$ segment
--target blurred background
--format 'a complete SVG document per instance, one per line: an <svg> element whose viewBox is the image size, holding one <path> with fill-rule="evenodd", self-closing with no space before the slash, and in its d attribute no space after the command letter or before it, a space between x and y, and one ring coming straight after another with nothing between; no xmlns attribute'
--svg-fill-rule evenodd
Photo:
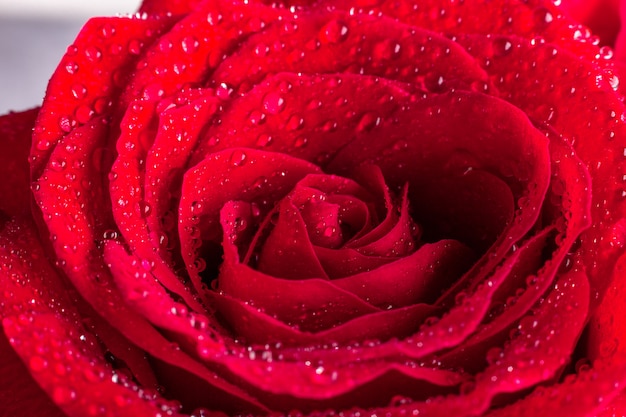
<svg viewBox="0 0 626 417"><path fill-rule="evenodd" d="M39 105L44 95L47 82L67 47L74 39L85 21L92 16L103 16L134 13L139 8L140 0L97 0L93 1L77 0L0 0L0 115L10 111L24 110Z"/></svg>

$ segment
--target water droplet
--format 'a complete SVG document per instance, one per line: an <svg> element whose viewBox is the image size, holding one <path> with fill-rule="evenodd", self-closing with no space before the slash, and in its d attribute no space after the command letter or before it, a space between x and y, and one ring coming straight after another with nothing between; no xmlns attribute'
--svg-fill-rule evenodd
<svg viewBox="0 0 626 417"><path fill-rule="evenodd" d="M389 60L398 55L401 49L401 45L396 41L390 39L386 39L375 46L373 53L374 58L380 60Z"/></svg>
<svg viewBox="0 0 626 417"><path fill-rule="evenodd" d="M267 55L270 51L270 49L268 45L264 43L260 43L255 46L254 51L255 55L261 58L267 56Z"/></svg>
<svg viewBox="0 0 626 417"><path fill-rule="evenodd" d="M195 37L190 35L190 36L185 37L181 42L181 46L184 52L185 52L189 54L195 53L199 46L199 44L198 40Z"/></svg>
<svg viewBox="0 0 626 417"><path fill-rule="evenodd" d="M302 128L304 124L304 120L300 115L296 114L293 114L288 120L286 125L286 129L292 131L297 130Z"/></svg>
<svg viewBox="0 0 626 417"><path fill-rule="evenodd" d="M128 45L128 49L130 53L136 55L140 54L143 46L143 44L139 41L135 39L133 39L129 41Z"/></svg>
<svg viewBox="0 0 626 417"><path fill-rule="evenodd" d="M363 115L360 120L356 128L357 132L366 132L371 131L375 127L379 125L381 121L381 118L372 113L367 112Z"/></svg>
<svg viewBox="0 0 626 417"><path fill-rule="evenodd" d="M232 154L230 160L231 165L238 167L242 166L245 162L247 157L244 151L240 150L234 150Z"/></svg>
<svg viewBox="0 0 626 417"><path fill-rule="evenodd" d="M76 110L74 114L75 118L78 122L83 124L88 122L92 118L95 113L93 109L90 107L86 105L80 105Z"/></svg>
<svg viewBox="0 0 626 417"><path fill-rule="evenodd" d="M146 99L151 101L163 96L165 92L160 84L153 83L146 86L143 90L143 97Z"/></svg>
<svg viewBox="0 0 626 417"><path fill-rule="evenodd" d="M57 158L50 160L50 167L55 171L59 172L65 169L66 167L66 161L63 159L55 159Z"/></svg>
<svg viewBox="0 0 626 417"><path fill-rule="evenodd" d="M59 405L66 405L70 403L76 399L77 395L75 391L67 387L63 386L58 386L53 389L52 397L55 403Z"/></svg>
<svg viewBox="0 0 626 417"><path fill-rule="evenodd" d="M216 89L216 93L217 97L224 100L229 98L233 90L225 83L220 83L218 87Z"/></svg>
<svg viewBox="0 0 626 417"><path fill-rule="evenodd" d="M444 91L446 87L445 79L442 75L432 72L434 73L428 73L424 78L424 83L426 88L430 91L435 93Z"/></svg>
<svg viewBox="0 0 626 417"><path fill-rule="evenodd" d="M109 38L115 35L116 31L115 27L110 23L106 23L101 27L101 31L102 37L107 38Z"/></svg>
<svg viewBox="0 0 626 417"><path fill-rule="evenodd" d="M328 238L333 236L337 230L335 227L329 226L323 230L323 236Z"/></svg>
<svg viewBox="0 0 626 417"><path fill-rule="evenodd" d="M619 89L620 81L618 76L616 75L611 71L605 70L605 74L604 78L606 79L613 90L616 91Z"/></svg>
<svg viewBox="0 0 626 417"><path fill-rule="evenodd" d="M70 74L74 74L78 71L79 67L77 63L73 61L70 61L66 63L65 66L66 71Z"/></svg>
<svg viewBox="0 0 626 417"><path fill-rule="evenodd" d="M62 131L67 133L71 131L73 126L73 122L67 117L62 117L60 118L59 119L59 127Z"/></svg>
<svg viewBox="0 0 626 417"><path fill-rule="evenodd" d="M262 112L257 110L255 110L250 113L249 118L250 123L254 125L261 125L266 122L266 117L265 113Z"/></svg>
<svg viewBox="0 0 626 417"><path fill-rule="evenodd" d="M103 239L108 240L113 240L117 239L118 235L118 234L115 230L109 229L103 232Z"/></svg>
<svg viewBox="0 0 626 417"><path fill-rule="evenodd" d="M85 49L85 55L89 61L93 62L97 62L100 61L102 57L102 53L100 49L94 46L92 46Z"/></svg>
<svg viewBox="0 0 626 417"><path fill-rule="evenodd" d="M72 85L71 90L72 95L77 99L81 99L84 98L87 93L87 89L86 88L83 84L77 83Z"/></svg>
<svg viewBox="0 0 626 417"><path fill-rule="evenodd" d="M320 35L320 41L327 43L339 43L344 41L347 37L349 32L349 28L343 21L339 20L332 20L325 25L321 30Z"/></svg>
<svg viewBox="0 0 626 417"><path fill-rule="evenodd" d="M40 372L47 368L48 364L46 360L38 356L34 356L30 358L29 364L30 368L35 372Z"/></svg>
<svg viewBox="0 0 626 417"><path fill-rule="evenodd" d="M296 138L294 142L294 147L297 148L302 148L306 146L308 142L308 138L301 136L300 136Z"/></svg>
<svg viewBox="0 0 626 417"><path fill-rule="evenodd" d="M602 46L599 50L597 56L596 54L596 59L603 59L608 60L612 59L614 55L613 50L610 46Z"/></svg>
<svg viewBox="0 0 626 417"><path fill-rule="evenodd" d="M223 20L223 16L219 13L213 11L208 13L207 18L207 22L211 25L218 25Z"/></svg>
<svg viewBox="0 0 626 417"><path fill-rule="evenodd" d="M142 218L148 217L151 211L151 207L148 203L143 200L142 200L137 203L137 211Z"/></svg>
<svg viewBox="0 0 626 417"><path fill-rule="evenodd" d="M539 30L543 30L548 24L553 23L554 17L550 11L544 7L540 7L535 9L534 13L535 24Z"/></svg>
<svg viewBox="0 0 626 417"><path fill-rule="evenodd" d="M493 44L494 56L504 56L510 53L514 45L507 39L502 37L498 37L493 40Z"/></svg>
<svg viewBox="0 0 626 417"><path fill-rule="evenodd" d="M193 264L193 268L195 269L197 273L199 273L203 272L206 268L206 262L205 260L201 258L197 258L194 262Z"/></svg>
<svg viewBox="0 0 626 417"><path fill-rule="evenodd" d="M260 177L259 177L251 184L251 188L254 189L261 189L264 185L268 183L268 179L266 177L262 176ZM258 206L259 205L255 205L256 209L259 213L260 215L260 210Z"/></svg>
<svg viewBox="0 0 626 417"><path fill-rule="evenodd" d="M272 140L272 136L271 136L267 134L261 134L257 139L256 144L257 146L262 147L268 146L271 144Z"/></svg>
<svg viewBox="0 0 626 417"><path fill-rule="evenodd" d="M99 114L103 114L106 110L112 106L112 101L104 98L99 98L94 101L93 107L96 113Z"/></svg>
<svg viewBox="0 0 626 417"><path fill-rule="evenodd" d="M266 95L263 100L263 106L265 110L271 114L278 114L283 110L285 106L285 102L281 95L275 92L271 92Z"/></svg>

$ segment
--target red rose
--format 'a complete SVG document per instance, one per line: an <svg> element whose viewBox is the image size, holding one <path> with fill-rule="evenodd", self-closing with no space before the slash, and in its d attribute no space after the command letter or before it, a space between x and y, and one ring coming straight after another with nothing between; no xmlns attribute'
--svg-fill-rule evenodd
<svg viewBox="0 0 626 417"><path fill-rule="evenodd" d="M3 330L0 410L6 415L131 416L277 414L301 415L478 416L624 415L626 378L624 298L626 120L620 75L612 50L552 4L534 0L460 1L305 0L276 4L258 1L153 1L145 1L138 16L90 19L67 52L51 80L41 109L1 117L3 172L0 243Z"/></svg>

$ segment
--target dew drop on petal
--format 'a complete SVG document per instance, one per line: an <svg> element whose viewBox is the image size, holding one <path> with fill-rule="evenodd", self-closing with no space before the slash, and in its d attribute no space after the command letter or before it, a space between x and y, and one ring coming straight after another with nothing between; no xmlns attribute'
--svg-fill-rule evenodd
<svg viewBox="0 0 626 417"><path fill-rule="evenodd" d="M65 66L66 71L70 74L74 74L78 71L79 67L79 66L76 62L70 61L71 62L67 62Z"/></svg>
<svg viewBox="0 0 626 417"><path fill-rule="evenodd" d="M271 144L272 140L272 136L267 134L262 134L257 138L256 145L259 147L263 147L268 146Z"/></svg>
<svg viewBox="0 0 626 417"><path fill-rule="evenodd" d="M31 370L35 372L40 372L47 368L48 364L46 360L38 356L34 356L30 359L29 363Z"/></svg>
<svg viewBox="0 0 626 417"><path fill-rule="evenodd" d="M510 53L513 47L513 45L507 38L498 37L493 40L493 48L495 56L504 56Z"/></svg>
<svg viewBox="0 0 626 417"><path fill-rule="evenodd" d="M263 100L263 106L265 110L271 114L278 114L283 110L285 106L285 102L282 96L275 92L271 92L266 95Z"/></svg>
<svg viewBox="0 0 626 417"><path fill-rule="evenodd" d="M239 167L245 164L246 158L247 157L245 153L241 150L235 150L232 154L230 160L231 165L237 167Z"/></svg>
<svg viewBox="0 0 626 417"><path fill-rule="evenodd" d="M361 118L356 128L357 132L364 132L371 131L375 127L379 125L381 121L380 117L378 117L372 113L365 113Z"/></svg>
<svg viewBox="0 0 626 417"><path fill-rule="evenodd" d="M286 125L286 129L291 131L298 130L302 128L304 124L304 120L300 115L296 114L293 114L288 120Z"/></svg>
<svg viewBox="0 0 626 417"><path fill-rule="evenodd" d="M249 118L249 122L254 125L260 125L266 122L266 116L263 112L256 110L255 110L250 113Z"/></svg>
<svg viewBox="0 0 626 417"><path fill-rule="evenodd" d="M191 54L195 52L198 49L199 45L199 41L193 36L186 36L181 42L181 46L184 52Z"/></svg>
<svg viewBox="0 0 626 417"><path fill-rule="evenodd" d="M93 62L97 62L101 60L102 58L102 53L100 49L94 46L92 46L85 49L85 55L89 61Z"/></svg>
<svg viewBox="0 0 626 417"><path fill-rule="evenodd" d="M343 21L339 20L332 20L325 25L321 30L320 35L320 41L327 43L339 43L345 41L349 33L349 29Z"/></svg>
<svg viewBox="0 0 626 417"><path fill-rule="evenodd" d="M220 83L218 87L216 89L216 93L217 97L224 100L229 98L232 92L232 89L225 83Z"/></svg>
<svg viewBox="0 0 626 417"><path fill-rule="evenodd" d="M66 405L76 400L77 396L76 392L68 387L62 386L58 386L53 389L52 397L55 403L59 405Z"/></svg>
<svg viewBox="0 0 626 417"><path fill-rule="evenodd" d="M399 54L401 50L401 46L398 42L388 39L378 43L375 47L373 53L373 57L378 60L384 61L385 60L389 60Z"/></svg>
<svg viewBox="0 0 626 417"><path fill-rule="evenodd" d="M87 89L86 88L83 84L78 83L71 85L71 92L73 96L77 99L81 99L84 98L87 93Z"/></svg>
<svg viewBox="0 0 626 417"><path fill-rule="evenodd" d="M137 203L137 210L139 215L143 218L147 217L150 214L151 210L151 206L146 202L142 200Z"/></svg>

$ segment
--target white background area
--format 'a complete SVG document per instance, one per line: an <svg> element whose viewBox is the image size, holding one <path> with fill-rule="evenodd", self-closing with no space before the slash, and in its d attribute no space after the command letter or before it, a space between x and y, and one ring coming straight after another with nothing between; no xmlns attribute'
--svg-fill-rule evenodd
<svg viewBox="0 0 626 417"><path fill-rule="evenodd" d="M91 16L114 16L120 14L133 14L139 6L141 0L0 0L0 115L12 110L18 111L34 107L40 104L45 92L47 82L65 51L75 38L83 24Z"/></svg>

